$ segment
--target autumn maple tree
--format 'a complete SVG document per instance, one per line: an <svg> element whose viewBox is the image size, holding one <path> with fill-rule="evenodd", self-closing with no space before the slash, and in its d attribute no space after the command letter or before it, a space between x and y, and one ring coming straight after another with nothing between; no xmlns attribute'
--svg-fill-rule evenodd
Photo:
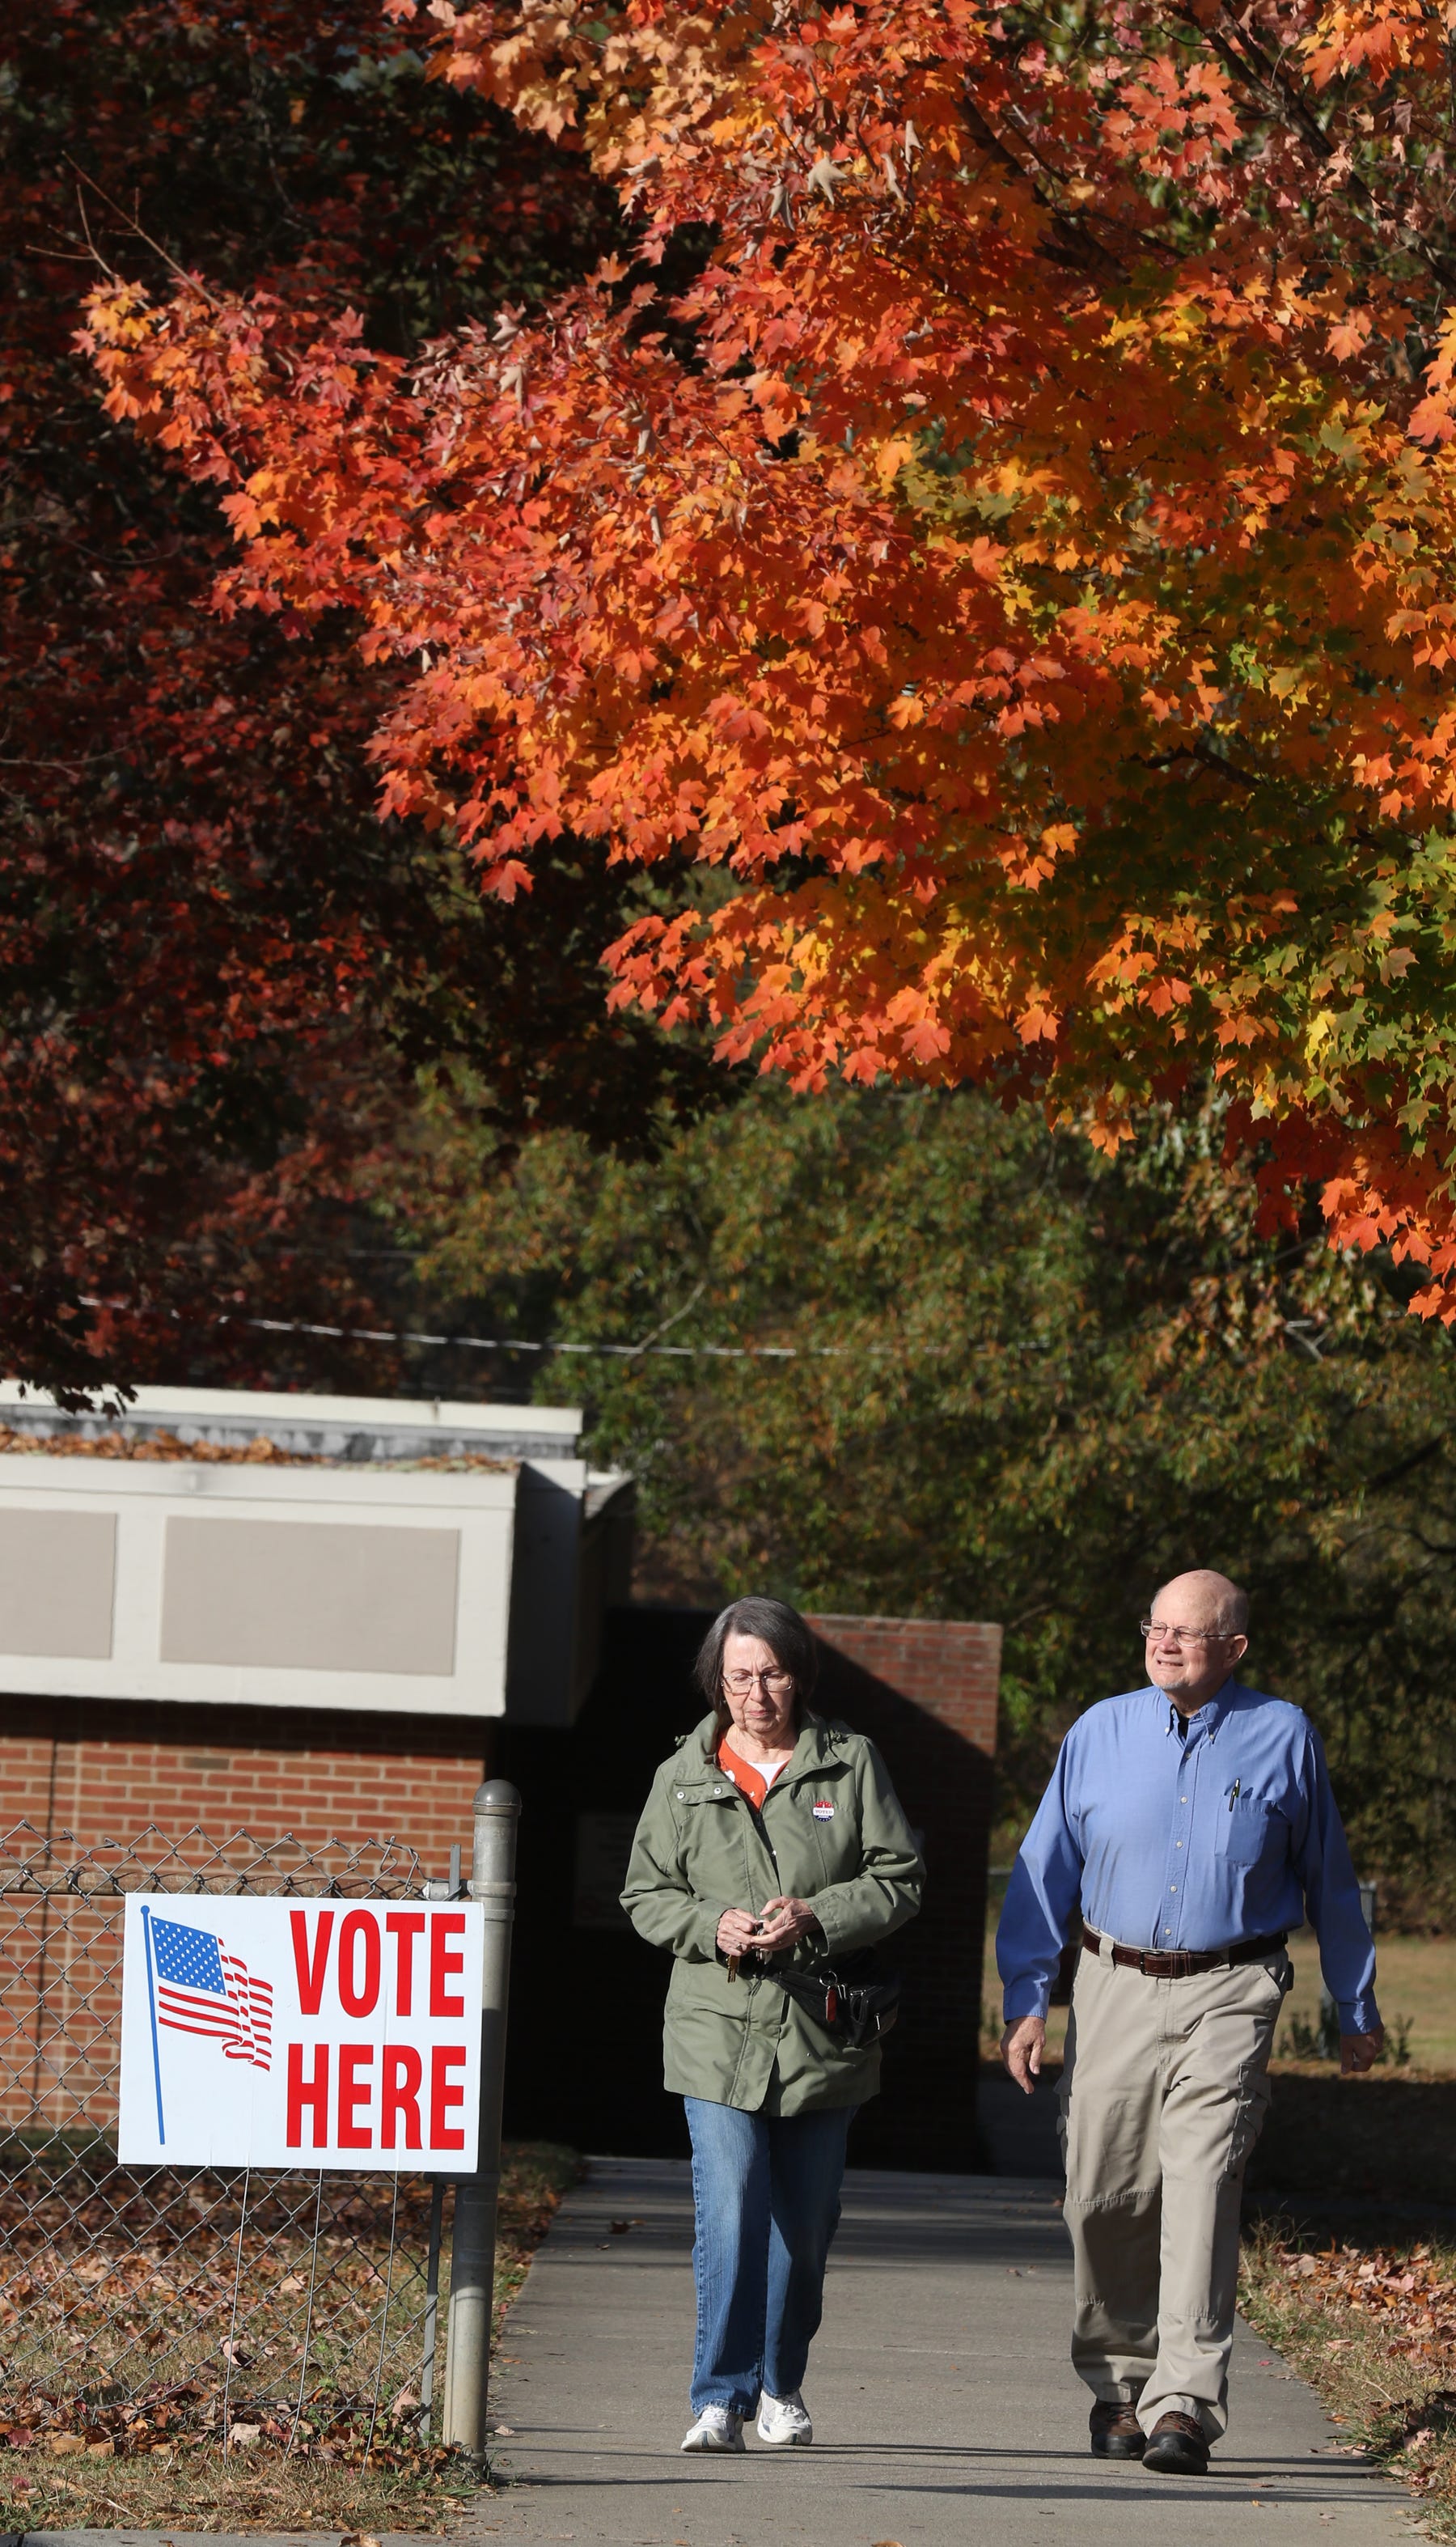
<svg viewBox="0 0 1456 2547"><path fill-rule="evenodd" d="M604 1137L633 1133L666 1085L710 1070L644 1026L602 1012L599 945L623 925L623 885L562 840L542 866L527 922L481 900L448 842L376 815L367 741L396 697L401 666L363 667L342 618L299 644L272 618L218 619L208 600L229 544L213 502L101 409L76 333L100 258L165 284L183 261L206 269L217 289L286 297L317 325L353 307L395 355L515 296L542 298L595 263L616 232L612 202L584 165L472 95L428 83L417 49L380 24L374 1L242 0L222 13L188 0L13 0L0 31L0 653L7 666L0 728L0 1370L64 1385L149 1376L387 1385L399 1368L388 1348L263 1334L248 1316L386 1327L367 1211L380 1170L407 1142L416 1069L448 1059L472 1071L475 1100L506 1129L562 1118Z"/></svg>
<svg viewBox="0 0 1456 2547"><path fill-rule="evenodd" d="M385 806L468 846L487 890L511 897L563 831L643 873L639 911L610 947L617 1003L714 1022L722 1051L795 1076L990 1081L1116 1144L1145 1102L1214 1081L1227 1098L1230 1143L1254 1147L1267 1211L1317 1177L1333 1233L1427 1265L1417 1306L1456 1316L1452 1174L1456 557L1456 261L1448 26L1414 0L1112 0L998 8L971 0L523 1L517 6L392 3L392 23L434 49L435 74L582 157L621 202L625 247L532 315L517 303L411 355L384 349L360 319L198 275L153 296L120 271L94 295L89 326L110 408L216 490L236 544L214 605L306 631L350 611L364 660L407 671L372 734Z"/></svg>

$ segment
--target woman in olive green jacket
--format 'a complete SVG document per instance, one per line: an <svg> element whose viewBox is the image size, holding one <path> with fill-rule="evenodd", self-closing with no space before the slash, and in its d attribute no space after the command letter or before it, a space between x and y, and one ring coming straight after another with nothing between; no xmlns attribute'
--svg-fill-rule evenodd
<svg viewBox="0 0 1456 2547"><path fill-rule="evenodd" d="M867 1739L808 1713L817 1665L814 1637L799 1615L781 1603L751 1598L730 1605L714 1624L698 1657L697 1678L713 1711L657 1773L635 1842L622 1900L640 1934L673 1954L663 2042L666 2089L684 2096L693 2149L698 2330L686 2450L742 2450L742 2423L756 2409L758 2436L772 2446L813 2440L800 2391L810 2343L820 2320L824 2264L837 2222L848 2123L879 2084L879 2042L853 2046L772 1978L786 1965L806 1972L877 1944L918 1911L924 1872L914 1839L877 1751Z"/></svg>

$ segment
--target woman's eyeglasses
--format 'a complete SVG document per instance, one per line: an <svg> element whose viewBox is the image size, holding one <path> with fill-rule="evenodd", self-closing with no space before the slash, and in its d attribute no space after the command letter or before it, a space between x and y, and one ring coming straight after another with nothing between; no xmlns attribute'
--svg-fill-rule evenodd
<svg viewBox="0 0 1456 2547"><path fill-rule="evenodd" d="M756 1684L761 1684L765 1694L776 1699L793 1687L793 1673L782 1668L777 1667L762 1671L736 1670L723 1673L724 1687L733 1696L742 1697L748 1695Z"/></svg>

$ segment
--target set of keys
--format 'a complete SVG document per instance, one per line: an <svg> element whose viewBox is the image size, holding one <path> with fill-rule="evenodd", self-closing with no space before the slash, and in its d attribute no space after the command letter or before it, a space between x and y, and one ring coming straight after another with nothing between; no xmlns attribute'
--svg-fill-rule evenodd
<svg viewBox="0 0 1456 2547"><path fill-rule="evenodd" d="M727 1974L728 1982L732 1983L736 1979L741 1960L741 1953L728 1955L727 1959ZM754 1926L756 1933L763 1925L762 1919L755 1919Z"/></svg>

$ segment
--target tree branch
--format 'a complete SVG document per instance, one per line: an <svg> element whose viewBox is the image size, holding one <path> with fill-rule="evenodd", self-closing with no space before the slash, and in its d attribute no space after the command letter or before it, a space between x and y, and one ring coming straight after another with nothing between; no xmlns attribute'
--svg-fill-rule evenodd
<svg viewBox="0 0 1456 2547"><path fill-rule="evenodd" d="M1174 8L1174 16L1201 42L1206 43L1235 79L1261 89L1276 118L1325 165L1335 156L1335 147L1300 86L1286 72L1281 61L1271 59L1244 25L1225 19L1223 27L1206 27L1189 8ZM1376 219L1392 220L1409 251L1420 258L1448 294L1456 295L1456 263L1395 217L1384 212L1372 186L1351 166L1344 171L1343 184Z"/></svg>
<svg viewBox="0 0 1456 2547"><path fill-rule="evenodd" d="M1103 280L1127 283L1127 269L1080 224L1058 208L1048 187L1032 169L1025 166L995 130L989 125L967 86L962 93L962 108L966 121L985 148L1028 189L1051 218L1051 232L1063 253L1054 260Z"/></svg>

